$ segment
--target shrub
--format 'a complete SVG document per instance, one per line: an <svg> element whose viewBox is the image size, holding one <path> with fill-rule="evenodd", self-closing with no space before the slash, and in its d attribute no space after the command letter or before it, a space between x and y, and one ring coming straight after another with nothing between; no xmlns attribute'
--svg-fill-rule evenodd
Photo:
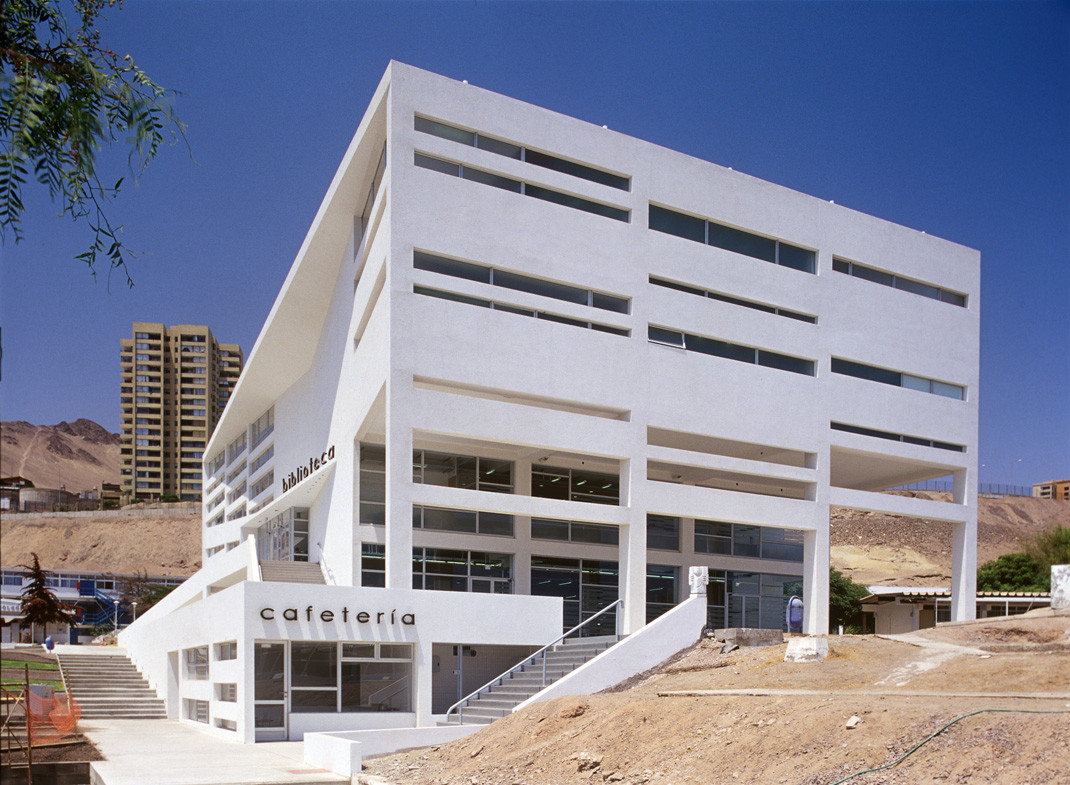
<svg viewBox="0 0 1070 785"><path fill-rule="evenodd" d="M977 571L977 587L978 591L1002 592L1025 591L1050 591L1050 568L1046 569L1039 561L1029 554L1021 553L1005 554L994 560L985 563Z"/></svg>

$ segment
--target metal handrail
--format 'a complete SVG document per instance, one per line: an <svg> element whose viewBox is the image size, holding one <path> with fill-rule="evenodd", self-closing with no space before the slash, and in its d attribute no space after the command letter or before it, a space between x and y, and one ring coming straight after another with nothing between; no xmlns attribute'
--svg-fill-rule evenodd
<svg viewBox="0 0 1070 785"><path fill-rule="evenodd" d="M459 723L463 723L463 709L467 702L491 687L502 683L504 679L533 661L541 654L543 655L542 672L542 688L546 687L546 659L545 652L575 632L584 627L597 618L619 605L623 605L623 599L618 599L564 633L553 641L547 644L519 663L452 705L445 714L446 720L453 711L457 710Z"/></svg>

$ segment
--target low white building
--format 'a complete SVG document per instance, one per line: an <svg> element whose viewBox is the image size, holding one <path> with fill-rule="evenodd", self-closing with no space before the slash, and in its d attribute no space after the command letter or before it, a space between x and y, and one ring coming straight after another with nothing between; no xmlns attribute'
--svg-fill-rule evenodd
<svg viewBox="0 0 1070 785"><path fill-rule="evenodd" d="M623 602L584 631L631 633L685 597L688 565L709 566L708 620L711 626L781 627L789 595L804 595L806 632L827 632L830 504L937 519L954 524L954 618L973 616L976 520L979 253L970 249L568 117L395 62L383 77L291 269L204 455L204 569L123 634L122 642L177 716L203 721L238 739L299 738L306 730L431 725L455 699L618 598ZM879 493L897 485L946 476L954 478L954 500L946 503Z"/></svg>

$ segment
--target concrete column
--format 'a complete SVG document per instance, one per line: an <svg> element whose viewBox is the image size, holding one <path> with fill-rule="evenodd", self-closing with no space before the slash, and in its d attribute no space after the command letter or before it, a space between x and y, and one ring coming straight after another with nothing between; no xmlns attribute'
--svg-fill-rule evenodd
<svg viewBox="0 0 1070 785"><path fill-rule="evenodd" d="M412 520L412 459L413 441L411 420L408 416L412 401L411 375L395 372L388 383L386 398L385 555L386 588L412 589L412 555L413 543Z"/></svg>
<svg viewBox="0 0 1070 785"><path fill-rule="evenodd" d="M953 499L956 504L966 505L969 512L967 521L953 524L951 621L971 620L976 618L976 578L977 522L976 492L971 487L973 474L966 469L954 471L954 486Z"/></svg>
<svg viewBox="0 0 1070 785"><path fill-rule="evenodd" d="M622 634L631 634L646 624L646 514L645 505L637 504L640 489L645 481L645 458L640 457L622 461L621 472L621 502L629 507L629 523L621 528L619 551L619 597L624 600L623 613L618 613L618 631Z"/></svg>
<svg viewBox="0 0 1070 785"><path fill-rule="evenodd" d="M531 594L531 558L533 546L530 536L530 516L514 516L514 538L515 548L513 570L514 594ZM531 478L532 464L530 459L520 459L514 463L514 495L531 496Z"/></svg>
<svg viewBox="0 0 1070 785"><path fill-rule="evenodd" d="M803 564L804 596L804 608L803 631L809 635L823 635L829 633L829 587L828 580L830 564L829 555L830 542L828 524L824 527L804 532L804 560Z"/></svg>

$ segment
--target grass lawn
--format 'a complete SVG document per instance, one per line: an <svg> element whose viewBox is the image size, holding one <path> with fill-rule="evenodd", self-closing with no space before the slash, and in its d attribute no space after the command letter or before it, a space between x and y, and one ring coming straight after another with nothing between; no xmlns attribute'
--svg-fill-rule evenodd
<svg viewBox="0 0 1070 785"><path fill-rule="evenodd" d="M33 669L57 670L58 666L54 663L42 662L30 660L20 660L2 659L0 662L0 667L22 667L28 664Z"/></svg>
<svg viewBox="0 0 1070 785"><path fill-rule="evenodd" d="M23 687L26 682L22 679L0 678L0 685L10 690L12 690ZM41 684L50 686L59 691L63 691L64 687L62 681L39 679L31 676L30 680L30 684Z"/></svg>

